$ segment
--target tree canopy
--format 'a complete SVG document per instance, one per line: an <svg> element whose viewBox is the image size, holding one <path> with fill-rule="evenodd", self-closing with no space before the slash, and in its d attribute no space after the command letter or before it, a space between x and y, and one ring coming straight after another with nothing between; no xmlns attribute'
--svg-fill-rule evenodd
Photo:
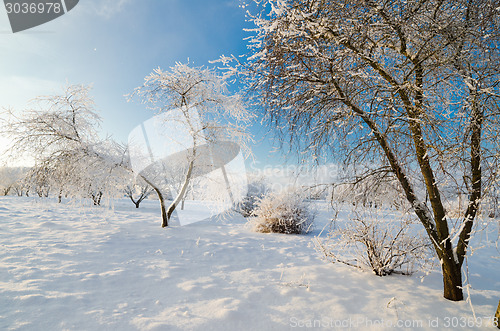
<svg viewBox="0 0 500 331"><path fill-rule="evenodd" d="M500 90L499 86L500 24L498 1L392 0L354 0L334 1L312 0L256 1L262 10L251 18L255 25L249 43L250 55L236 65L247 81L256 101L261 102L271 123L301 151L317 156L326 150L350 167L355 166L369 168L362 177L387 171L397 180L408 202L425 228L442 264L445 297L452 300L462 300L461 267L483 194L493 182L497 167ZM469 197L463 216L454 229L445 207L446 194L450 189Z"/></svg>

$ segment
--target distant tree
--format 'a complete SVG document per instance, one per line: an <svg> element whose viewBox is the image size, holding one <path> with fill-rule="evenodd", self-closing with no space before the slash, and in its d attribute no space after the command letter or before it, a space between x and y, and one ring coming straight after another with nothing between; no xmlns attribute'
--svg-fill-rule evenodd
<svg viewBox="0 0 500 331"><path fill-rule="evenodd" d="M2 167L0 170L0 195L8 195L12 191L16 191L18 184L22 178L24 172L24 168L14 167Z"/></svg>
<svg viewBox="0 0 500 331"><path fill-rule="evenodd" d="M366 207L377 207L382 205L407 210L411 207L405 197L397 179L383 167L377 171L367 172L364 168L359 175L349 172L340 176L340 182L333 185L333 190L331 198L341 202L347 202ZM357 171L361 166L357 165Z"/></svg>
<svg viewBox="0 0 500 331"><path fill-rule="evenodd" d="M247 175L248 184L247 193L243 200L236 204L235 210L245 217L253 216L253 212L256 208L259 202L265 195L271 191L268 184L269 179L267 179L263 176L251 175Z"/></svg>
<svg viewBox="0 0 500 331"><path fill-rule="evenodd" d="M25 194L27 194L27 188L24 182L24 177L20 179L14 184L14 185L12 189L15 193L18 196L22 196Z"/></svg>
<svg viewBox="0 0 500 331"><path fill-rule="evenodd" d="M148 184L139 176L138 179L126 185L124 191L126 196L129 197L136 207L139 208L141 202L145 199L153 192L153 188Z"/></svg>
<svg viewBox="0 0 500 331"><path fill-rule="evenodd" d="M250 86L258 102L262 102L269 119L300 152L310 152L316 156L327 150L350 166L357 164L373 164L371 171L388 171L396 178L406 198L424 227L442 266L445 298L456 301L463 299L461 270L485 188L494 181L489 177L498 167L500 76L500 28L498 0L415 0L409 1L367 0L326 1L316 0L255 1L265 6L260 14L251 17L256 26L250 44L251 53L239 72L248 73ZM469 198L461 220L452 222L445 209L443 187L454 186Z"/></svg>
<svg viewBox="0 0 500 331"><path fill-rule="evenodd" d="M180 123L189 129L189 133L194 144L187 152L180 186L171 204L166 208L162 189L146 176L142 175L143 179L154 189L160 200L162 215L162 227L166 227L176 207L184 198L194 174L202 172L203 154L200 149L202 145L212 144L222 140L234 141L244 149L249 138L245 125L252 116L246 109L239 95L230 93L227 88L228 84L225 77L219 74L213 69L201 67L192 67L188 65L178 63L168 71L157 68L145 78L144 84L136 89L132 95L138 97L153 110L161 114L168 114L175 110L180 110L181 115L170 120ZM168 136L168 131L165 138L173 141L179 137Z"/></svg>
<svg viewBox="0 0 500 331"><path fill-rule="evenodd" d="M53 182L51 176L50 169L46 167L42 166L35 166L30 169L24 179L25 185L28 185L31 191L31 192L35 193L38 197L48 197L51 191Z"/></svg>

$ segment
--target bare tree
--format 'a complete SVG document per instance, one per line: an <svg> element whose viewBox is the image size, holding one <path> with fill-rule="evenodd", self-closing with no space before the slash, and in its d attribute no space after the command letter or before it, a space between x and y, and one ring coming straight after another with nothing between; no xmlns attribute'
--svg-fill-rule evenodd
<svg viewBox="0 0 500 331"><path fill-rule="evenodd" d="M139 208L141 202L145 199L152 193L153 189L152 187L139 177L136 181L130 183L125 187L124 191L127 197L129 197L136 207Z"/></svg>
<svg viewBox="0 0 500 331"><path fill-rule="evenodd" d="M215 70L201 67L192 67L188 65L178 63L168 71L156 69L146 77L143 85L135 89L133 96L138 96L141 101L157 112L168 116L163 120L180 123L189 133L192 144L178 160L178 164L185 163L182 180L178 188L177 193L169 207L165 206L162 190L143 174L142 178L153 187L159 198L162 212L162 227L166 227L176 207L184 198L192 178L198 174L205 172L208 165L204 151L204 147L225 140L238 143L240 147L245 148L250 135L246 132L245 126L251 116L245 107L239 95L228 93L226 77L218 74ZM166 132L162 139L173 141L180 138L173 133ZM177 115L168 117L173 111L178 111ZM158 144L163 142L152 142Z"/></svg>
<svg viewBox="0 0 500 331"><path fill-rule="evenodd" d="M256 26L250 44L251 54L241 66L241 72L248 74L250 86L264 106L269 119L302 152L311 151L315 156L327 150L349 165L370 164L388 169L396 179L431 241L442 266L445 298L456 301L463 299L461 270L484 190L493 182L489 176L497 166L498 159L500 51L499 6L496 0L414 0L410 1L370 0L325 1L319 0L266 0L260 14L251 17ZM447 197L443 194L450 185L469 196L465 211L455 228L443 205Z"/></svg>

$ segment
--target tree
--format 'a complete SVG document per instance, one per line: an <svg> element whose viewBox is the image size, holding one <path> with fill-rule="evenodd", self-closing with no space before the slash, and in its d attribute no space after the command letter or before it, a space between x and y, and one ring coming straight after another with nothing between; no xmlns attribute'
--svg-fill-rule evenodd
<svg viewBox="0 0 500 331"><path fill-rule="evenodd" d="M411 207L405 197L396 178L383 167L376 172L368 170L372 168L372 164L360 171L361 165L356 165L344 173L339 174L339 182L331 186L332 190L331 195L332 200L338 201L343 203L348 202L356 206L360 205L364 207L376 207L380 206L391 207L402 210L407 210ZM368 171L369 176L366 176L366 171Z"/></svg>
<svg viewBox="0 0 500 331"><path fill-rule="evenodd" d="M88 150L97 143L98 139L97 129L101 120L95 109L94 103L89 94L90 87L81 85L70 85L65 90L63 94L59 95L37 97L30 102L30 108L23 111L20 115L10 109L5 110L7 118L2 131L13 139L9 153L17 156L27 154L37 162L48 157L73 151Z"/></svg>
<svg viewBox="0 0 500 331"><path fill-rule="evenodd" d="M48 197L51 191L53 182L49 168L43 165L39 165L41 166L32 167L25 177L25 184L29 186L30 190L35 193L39 197Z"/></svg>
<svg viewBox="0 0 500 331"><path fill-rule="evenodd" d="M442 267L445 298L456 301L463 299L461 269L484 191L494 181L489 177L497 167L498 147L500 45L498 1L489 0L416 0L408 1L386 0L353 0L333 1L311 0L266 0L260 14L250 17L255 24L254 35L250 42L251 55L240 66L240 72L248 75L250 88L263 104L268 118L302 152L310 151L316 156L326 149L349 165L372 164L371 172L388 171L395 177L432 243ZM469 197L460 221L450 219L445 208L446 197L443 193L451 186Z"/></svg>
<svg viewBox="0 0 500 331"><path fill-rule="evenodd" d="M78 174L77 176L70 176L68 183L70 193L85 198L90 198L95 206L99 206L104 199L111 199L122 196L126 184L132 176L129 170L124 166L126 163L126 155L122 146L114 143L100 145L95 151L97 156L95 157L84 159L74 165L74 172Z"/></svg>
<svg viewBox="0 0 500 331"><path fill-rule="evenodd" d="M61 200L63 190L68 195L79 196L88 189L88 193L95 196L94 203L98 205L104 191L103 184L110 188L114 187L108 179L113 170L123 162L124 150L108 139L100 139L98 135L100 120L89 92L91 87L80 85L69 85L61 95L45 96L39 97L33 100L29 109L25 110L19 114L11 109L5 110L6 118L1 129L2 134L9 136L13 140L8 152L14 157L20 157L27 156L33 160L34 166L30 169L27 184L34 188L38 195L47 197L51 190L57 191Z"/></svg>
<svg viewBox="0 0 500 331"><path fill-rule="evenodd" d="M153 191L152 187L139 177L138 180L131 182L125 187L124 191L126 196L129 197L136 207L139 208L141 202L149 196Z"/></svg>
<svg viewBox="0 0 500 331"><path fill-rule="evenodd" d="M152 141L153 144L168 144L177 145L184 137L179 137L173 132L168 132L171 127L180 127L187 134L190 145L186 149L183 154L177 154L177 159L156 165L156 169L166 167L171 170L165 172L172 176L172 168L171 163L176 163L177 167L183 169L183 178L172 202L167 208L164 201L163 190L144 174L140 175L156 192L160 201L162 216L162 227L166 227L176 207L183 199L187 191L192 178L209 171L213 165L209 162L207 152L220 142L229 141L236 143L245 150L249 137L245 127L251 116L244 106L241 97L228 91L226 77L218 74L215 70L201 67L190 67L189 65L177 63L170 71L164 71L159 68L146 77L143 85L135 89L132 97L136 96L151 109L162 115L161 122L172 126L163 130L163 134L157 138L163 141ZM158 170L154 170L154 175L158 174Z"/></svg>
<svg viewBox="0 0 500 331"><path fill-rule="evenodd" d="M2 167L0 170L0 195L4 195L4 196L8 195L12 191L16 191L20 180L22 179L24 170L23 168L15 167Z"/></svg>

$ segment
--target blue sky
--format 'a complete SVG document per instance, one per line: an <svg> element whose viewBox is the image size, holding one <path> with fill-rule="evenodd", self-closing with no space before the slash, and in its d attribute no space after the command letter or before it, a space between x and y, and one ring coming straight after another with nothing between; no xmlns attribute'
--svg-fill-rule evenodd
<svg viewBox="0 0 500 331"><path fill-rule="evenodd" d="M15 34L11 32L5 8L0 6L0 101L0 107L10 106L16 109L24 109L28 100L39 95L58 93L67 84L92 84L95 102L103 118L102 132L110 134L117 140L125 142L129 133L133 128L154 115L141 104L127 102L124 96L142 83L145 76L158 67L166 69L178 62L191 62L194 66L211 65L208 61L217 59L220 55L241 54L246 53L246 42L242 39L249 35L243 29L250 26L245 17L245 9L240 7L241 0L81 0L76 7L65 15L43 25ZM253 149L259 164L279 163L276 154L269 156L269 144L259 142ZM267 130L255 124L251 130L258 142Z"/></svg>

